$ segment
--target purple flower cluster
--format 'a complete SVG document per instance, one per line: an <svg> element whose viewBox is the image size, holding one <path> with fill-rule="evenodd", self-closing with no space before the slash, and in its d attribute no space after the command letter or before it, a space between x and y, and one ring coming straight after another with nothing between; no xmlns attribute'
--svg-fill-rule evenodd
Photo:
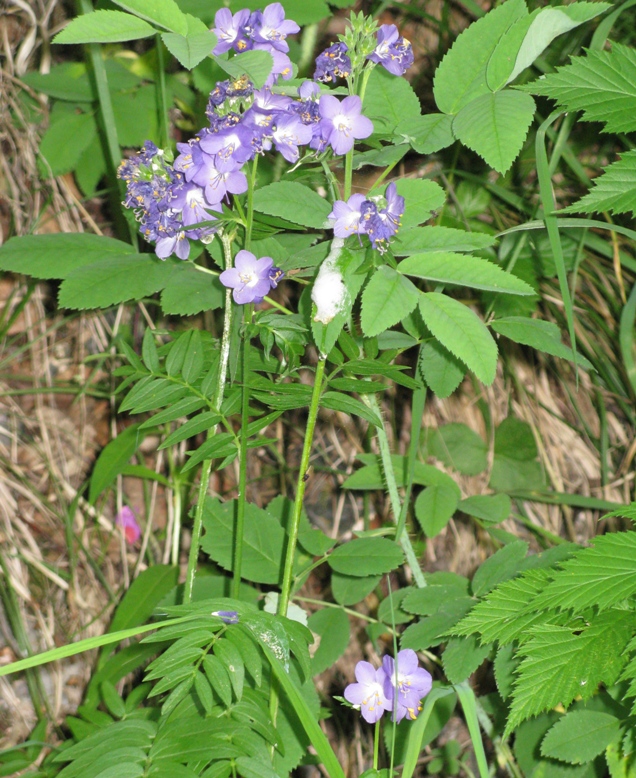
<svg viewBox="0 0 636 778"><path fill-rule="evenodd" d="M195 224L206 221L213 221L215 217L206 210L220 211L219 201L214 203L206 200L204 190L197 184L187 180L183 173L174 167L165 159L164 152L156 147L151 141L146 141L140 154L123 161L118 170L118 177L125 181L127 190L124 205L133 209L140 224L140 231L146 240L156 244L155 252L159 258L165 259L175 253L181 259L187 259L190 251L189 239L199 240L216 232L214 226L190 229Z"/></svg>
<svg viewBox="0 0 636 778"><path fill-rule="evenodd" d="M221 8L216 14L214 32L219 40L213 52L215 56L233 50L239 54L251 50L261 50L269 52L273 59L273 70L266 85L271 86L279 75L288 80L292 75L292 64L287 54L289 47L286 41L286 37L299 31L299 25L294 21L285 19L285 11L281 3L275 2L265 7L263 11L258 10L254 12L244 9L234 14L227 8Z"/></svg>
<svg viewBox="0 0 636 778"><path fill-rule="evenodd" d="M328 218L333 221L334 236L340 238L345 238L351 235L368 235L373 247L383 253L389 240L396 234L400 226L405 204L404 198L397 194L396 184L392 182L388 186L385 193L386 206L379 209L375 199L367 199L361 194L354 194L346 201L338 200L333 204L333 209Z"/></svg>
<svg viewBox="0 0 636 778"><path fill-rule="evenodd" d="M235 266L227 269L220 274L219 279L224 286L233 289L233 298L237 304L260 303L269 292L271 288L275 288L283 274L282 270L274 266L272 257L264 257L257 259L254 254L246 250L242 250L237 253L235 260Z"/></svg>
<svg viewBox="0 0 636 778"><path fill-rule="evenodd" d="M403 75L413 63L414 59L411 43L400 35L395 25L382 25L377 32L377 38L378 44L373 52L368 55L368 59L383 66L388 71L394 75L399 76Z"/></svg>
<svg viewBox="0 0 636 778"><path fill-rule="evenodd" d="M360 709L362 717L369 723L376 723L386 711L391 712L393 720L398 722L405 718L415 719L421 709L420 702L432 689L432 676L424 669L419 667L418 659L414 650L404 649L398 653L396 662L389 655L383 658L381 667L376 669L370 663L363 661L358 662L355 669L356 683L350 684L344 690L345 699Z"/></svg>
<svg viewBox="0 0 636 778"><path fill-rule="evenodd" d="M336 80L337 77L346 78L351 74L352 66L351 61L347 53L348 49L347 45L343 42L339 42L330 46L317 57L315 61L315 70L313 78L316 80L327 83Z"/></svg>

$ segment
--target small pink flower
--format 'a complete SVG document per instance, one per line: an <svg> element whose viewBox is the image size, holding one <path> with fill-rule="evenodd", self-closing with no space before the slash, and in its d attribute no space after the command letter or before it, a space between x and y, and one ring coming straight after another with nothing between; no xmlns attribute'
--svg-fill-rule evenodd
<svg viewBox="0 0 636 778"><path fill-rule="evenodd" d="M116 515L115 525L121 527L127 542L131 545L138 541L141 535L141 530L134 513L132 509L127 506L124 506L121 511Z"/></svg>

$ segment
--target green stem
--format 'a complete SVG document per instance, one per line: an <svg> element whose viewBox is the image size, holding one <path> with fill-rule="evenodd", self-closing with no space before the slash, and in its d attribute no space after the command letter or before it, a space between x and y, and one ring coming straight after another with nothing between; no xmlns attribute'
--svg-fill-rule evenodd
<svg viewBox="0 0 636 778"><path fill-rule="evenodd" d="M203 462L193 525L192 536L185 582L183 602L187 603L191 602L200 543L204 506L211 472L212 460L208 459ZM220 409L223 399L227 375L232 318L232 291L227 288L226 293L224 318L220 360L214 404L216 410ZM221 238L224 248L226 268L232 267L231 247L231 242L225 235Z"/></svg>
<svg viewBox="0 0 636 778"><path fill-rule="evenodd" d="M259 156L256 155L253 161L248 182L247 203L246 230L244 247L247 251L250 249L253 225L253 216L254 212L253 201L254 192L256 181L257 171Z"/></svg>
<svg viewBox="0 0 636 778"><path fill-rule="evenodd" d="M378 176L371 186L370 191L374 190L381 185L389 174L396 166L399 162L393 162L387 166L380 176Z"/></svg>
<svg viewBox="0 0 636 778"><path fill-rule="evenodd" d="M179 481L175 480L173 487L174 493L174 501L173 505L174 515L171 556L171 563L174 567L179 564L179 555L181 528L182 510L182 488Z"/></svg>
<svg viewBox="0 0 636 778"><path fill-rule="evenodd" d="M375 65L367 64L367 66L364 71L363 71L358 94L363 104L369 78L372 71Z"/></svg>
<svg viewBox="0 0 636 778"><path fill-rule="evenodd" d="M157 99L157 103L159 114L159 123L161 135L161 145L164 149L168 147L170 140L167 93L166 89L165 66L165 58L161 36L157 33L156 40L157 62L157 78L156 83Z"/></svg>
<svg viewBox="0 0 636 778"><path fill-rule="evenodd" d="M353 169L352 165L353 159L353 147L345 156L345 167L344 190L344 200L347 201L351 194L352 184L352 177Z"/></svg>
<svg viewBox="0 0 636 778"><path fill-rule="evenodd" d="M250 303L244 307L244 327L243 354L241 423L240 438L240 462L237 509L234 538L233 578L231 588L231 597L235 599L239 598L243 550L244 519L245 513L247 478L247 452L249 413L249 364L251 337L249 329L252 321L253 307Z"/></svg>
<svg viewBox="0 0 636 778"><path fill-rule="evenodd" d="M384 426L376 429L382 465L386 481L394 519L397 524L402 513L402 508L393 467L388 439ZM400 544L405 554L407 563L411 570L416 584L418 588L424 588L427 584L405 527L398 538L397 534L396 539ZM364 395L362 399L368 407L381 417L380 409L375 395Z"/></svg>
<svg viewBox="0 0 636 778"><path fill-rule="evenodd" d="M374 741L373 764L373 768L376 772L378 769L379 743L380 737L380 720L379 718L375 725L374 736Z"/></svg>
<svg viewBox="0 0 636 778"><path fill-rule="evenodd" d="M287 545L282 586L277 609L278 615L286 616L290 598L293 574L293 565L303 504L306 482L314 431L316 424L326 362L326 358L321 356L318 361L315 375L314 383L298 477L295 501L294 506Z"/></svg>

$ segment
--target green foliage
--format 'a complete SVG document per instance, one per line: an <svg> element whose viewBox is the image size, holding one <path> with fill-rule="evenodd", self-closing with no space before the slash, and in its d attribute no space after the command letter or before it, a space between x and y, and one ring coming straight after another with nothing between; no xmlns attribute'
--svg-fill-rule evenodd
<svg viewBox="0 0 636 778"><path fill-rule="evenodd" d="M365 577L389 572L397 567L403 560L403 553L396 544L385 538L375 537L373 538L358 538L338 547L329 555L328 560L330 567L337 572L351 576Z"/></svg>
<svg viewBox="0 0 636 778"><path fill-rule="evenodd" d="M616 717L603 712L576 710L569 713L558 721L548 732L541 744L541 755L558 759L573 764L581 764L591 761L600 754L613 742L619 738L621 730L619 721Z"/></svg>
<svg viewBox="0 0 636 778"><path fill-rule="evenodd" d="M439 342L435 341L426 344L422 350L418 366L425 382L439 398L446 398L458 387L464 377L466 369L456 357Z"/></svg>
<svg viewBox="0 0 636 778"><path fill-rule="evenodd" d="M254 208L259 212L287 219L304 226L319 229L324 227L331 207L327 201L311 190L296 182L285 181L273 183L258 189L254 196Z"/></svg>
<svg viewBox="0 0 636 778"><path fill-rule="evenodd" d="M53 42L59 44L98 43L110 43L134 40L149 37L157 32L155 28L140 18L118 11L100 10L78 17L73 20L54 38Z"/></svg>
<svg viewBox="0 0 636 778"><path fill-rule="evenodd" d="M456 510L459 500L456 490L450 486L445 484L431 485L422 491L416 500L414 508L416 517L422 529L427 537L434 537L442 531Z"/></svg>
<svg viewBox="0 0 636 778"><path fill-rule="evenodd" d="M574 362L587 369L593 369L591 363L579 354L575 356L570 348L564 345L561 340L561 332L555 324L543 320L518 316L511 316L494 320L490 326L496 332L518 343L529 346L539 351Z"/></svg>
<svg viewBox="0 0 636 778"><path fill-rule="evenodd" d="M350 637L349 617L340 608L324 608L315 612L308 620L308 627L322 639L312 658L312 674L317 675L333 665L342 655L348 646Z"/></svg>
<svg viewBox="0 0 636 778"><path fill-rule="evenodd" d="M418 303L419 293L416 287L400 273L387 266L382 266L374 272L362 295L362 307L361 324L364 334L368 337L373 337L388 329L400 321L414 309Z"/></svg>
<svg viewBox="0 0 636 778"><path fill-rule="evenodd" d="M110 486L117 476L122 473L131 458L143 440L144 434L140 432L137 425L132 425L124 430L103 449L95 463L90 481L89 494L89 503L94 504L100 495Z"/></svg>
<svg viewBox="0 0 636 778"><path fill-rule="evenodd" d="M582 212L589 213L609 211L618 214L631 212L636 215L636 152L628 151L622 155L620 159L609 166L605 171L595 182L593 189L579 201L565 209L566 212ZM636 127L635 121L633 127Z"/></svg>
<svg viewBox="0 0 636 778"><path fill-rule="evenodd" d="M518 489L530 489L541 488L544 484L544 478L541 466L537 460L538 452L532 431L529 425L514 417L510 416L499 425L495 432L494 457L489 486L497 491L513 492Z"/></svg>
<svg viewBox="0 0 636 778"><path fill-rule="evenodd" d="M374 69L369 77L364 102L364 114L373 121L375 133L393 134L400 123L405 120L419 117L421 113L420 103L413 89L405 79L397 79L380 67Z"/></svg>
<svg viewBox="0 0 636 778"><path fill-rule="evenodd" d="M485 470L488 463L488 447L479 435L464 424L456 423L450 423L442 426L435 430L430 430L427 439L429 453L447 465L465 475L475 475Z"/></svg>

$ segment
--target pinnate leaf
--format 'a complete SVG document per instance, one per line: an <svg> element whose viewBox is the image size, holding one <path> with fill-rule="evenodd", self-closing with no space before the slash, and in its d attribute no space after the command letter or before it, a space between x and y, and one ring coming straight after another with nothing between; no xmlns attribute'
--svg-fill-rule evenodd
<svg viewBox="0 0 636 778"><path fill-rule="evenodd" d="M388 329L399 322L415 308L418 302L419 292L412 282L395 270L387 266L381 266L375 272L363 292L361 322L362 330L367 337L373 337Z"/></svg>
<svg viewBox="0 0 636 778"><path fill-rule="evenodd" d="M410 256L399 264L398 268L401 273L441 283L457 285L489 291L518 295L535 295L534 289L515 275L505 272L502 268L487 260L462 254L440 251Z"/></svg>
<svg viewBox="0 0 636 778"><path fill-rule="evenodd" d="M324 227L328 215L331 211L331 207L327 200L321 197L317 193L300 183L287 181L273 183L258 189L254 196L254 209L266 214L291 220L301 225L320 229Z"/></svg>
<svg viewBox="0 0 636 778"><path fill-rule="evenodd" d="M467 105L458 113L453 121L453 132L459 140L482 157L496 171L503 174L508 170L521 150L535 112L535 101L527 94L510 90L505 90L497 92L484 94Z"/></svg>
<svg viewBox="0 0 636 778"><path fill-rule="evenodd" d="M186 15L180 9L175 0L113 0L116 4L139 17L173 32L183 35L187 35L188 27Z"/></svg>
<svg viewBox="0 0 636 778"><path fill-rule="evenodd" d="M396 78L383 68L375 68L371 73L368 82L363 105L363 114L373 121L375 132L392 133L403 120L420 116L421 112L420 102L411 85L404 78Z"/></svg>
<svg viewBox="0 0 636 778"><path fill-rule="evenodd" d="M81 15L74 19L54 38L53 43L62 44L103 43L109 43L129 41L149 37L156 33L156 29L145 21L133 15L119 11L99 10L88 14Z"/></svg>
<svg viewBox="0 0 636 778"><path fill-rule="evenodd" d="M630 213L636 217L636 151L630 151L623 154L620 159L612 164L594 181L594 185L590 192L577 202L563 210L567 212L590 213L609 211L616 214ZM633 126L636 128L636 119ZM634 109L636 111L636 100Z"/></svg>
<svg viewBox="0 0 636 778"><path fill-rule="evenodd" d="M495 343L483 322L471 309L454 299L442 294L432 292L421 295L419 302L419 308L425 323L435 337L447 349L466 364L484 384L489 385L494 381L497 363L497 348Z"/></svg>
<svg viewBox="0 0 636 778"><path fill-rule="evenodd" d="M583 111L583 120L604 122L606 132L629 132L636 129L636 49L614 42L611 51L595 50L588 51L587 55L573 58L571 63L537 81L521 88L534 94L546 96L556 101L558 105L568 111Z"/></svg>
<svg viewBox="0 0 636 778"><path fill-rule="evenodd" d="M449 114L455 114L477 97L491 93L486 78L486 68L491 57L502 37L516 20L528 15L524 0L508 0L489 12L482 18L471 24L457 39L440 64L435 73L434 84L434 94L437 105L442 112Z"/></svg>
<svg viewBox="0 0 636 778"><path fill-rule="evenodd" d="M423 116L417 116L401 121L394 130L394 142L408 142L414 150L421 154L430 154L452 145L456 141L452 131L452 117L446 114L434 113Z"/></svg>
<svg viewBox="0 0 636 778"><path fill-rule="evenodd" d="M431 341L425 345L421 352L419 367L425 382L436 395L441 398L446 398L455 391L464 377L466 371L460 361L437 341Z"/></svg>
<svg viewBox="0 0 636 778"><path fill-rule="evenodd" d="M399 231L392 245L392 251L395 256L408 256L425 252L447 251L452 252L468 252L489 247L495 242L495 238L487 234L439 226L418 227L406 228Z"/></svg>
<svg viewBox="0 0 636 778"><path fill-rule="evenodd" d="M455 489L445 485L433 485L421 492L415 503L415 515L426 536L432 538L442 531L456 510L459 500Z"/></svg>
<svg viewBox="0 0 636 778"><path fill-rule="evenodd" d="M592 368L591 363L579 354L575 356L570 348L562 343L560 330L556 324L547 321L518 316L512 316L493 321L490 326L496 332L520 344L529 346L537 350L571 361L575 361L587 370Z"/></svg>
<svg viewBox="0 0 636 778"><path fill-rule="evenodd" d="M191 70L211 53L217 42L216 35L206 27L204 23L190 14L186 14L188 30L186 35L171 32L162 34L162 40L168 49L184 68Z"/></svg>
<svg viewBox="0 0 636 778"><path fill-rule="evenodd" d="M402 227L416 226L428 220L435 211L443 206L445 199L444 190L436 183L428 179L410 179L402 178L397 183L397 193L405 198L405 210L401 221Z"/></svg>

